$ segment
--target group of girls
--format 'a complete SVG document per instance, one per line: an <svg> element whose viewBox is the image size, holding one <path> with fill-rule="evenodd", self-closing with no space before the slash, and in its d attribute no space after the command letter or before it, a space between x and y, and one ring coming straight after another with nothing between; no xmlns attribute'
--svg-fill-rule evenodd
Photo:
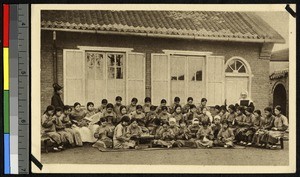
<svg viewBox="0 0 300 177"><path fill-rule="evenodd" d="M165 147L169 148L176 147L204 147L209 148L214 146L233 147L235 143L250 146L261 146L275 148L279 138L288 127L288 121L286 117L282 115L280 106L276 106L273 113L272 108L268 107L264 109L264 115L263 117L260 110L254 110L253 102L247 106L235 105L229 105L227 110L225 105L221 106L217 105L212 108L206 107L207 99L202 98L200 105L196 107L193 102L193 98L189 97L185 105L181 107L180 98L175 97L174 102L171 106L167 106L167 101L163 98L159 106L151 105L151 97L146 97L143 106L139 104L137 98L132 98L130 105L126 106L122 105L122 98L117 96L114 105L103 99L99 107L95 107L93 102L87 103L86 108L82 107L80 103L76 102L72 107L65 105L62 108L49 105L42 116L42 136L48 136L53 142L54 146L53 150L59 151L69 146L81 146L85 143L92 143L92 146L100 150L104 148L113 148L117 149L138 148L140 137L154 137L150 143L149 147Z"/></svg>

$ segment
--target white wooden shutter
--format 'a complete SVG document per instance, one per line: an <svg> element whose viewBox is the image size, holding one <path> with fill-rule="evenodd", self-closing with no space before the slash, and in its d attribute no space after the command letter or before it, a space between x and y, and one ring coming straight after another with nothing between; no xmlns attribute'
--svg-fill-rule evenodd
<svg viewBox="0 0 300 177"><path fill-rule="evenodd" d="M217 104L219 105L224 104L224 78L225 80L224 73L224 57L222 56L208 56L206 61L207 81L206 97L208 101L207 104L209 106L214 106Z"/></svg>
<svg viewBox="0 0 300 177"><path fill-rule="evenodd" d="M127 84L127 89L126 94L127 98L126 100L128 105L130 103L132 98L135 97L137 98L139 103L137 104L142 104L145 97L145 55L141 53L130 53L128 54L127 65L127 81L126 86Z"/></svg>
<svg viewBox="0 0 300 177"><path fill-rule="evenodd" d="M170 77L169 70L169 63L168 56L164 54L152 54L151 61L151 90L152 104L157 105L161 104L160 103L161 99L166 99L168 102L169 98L169 75Z"/></svg>
<svg viewBox="0 0 300 177"><path fill-rule="evenodd" d="M85 76L84 65L85 67L84 58L84 52L80 50L64 50L63 66L64 72L64 104L72 105L76 102L78 102L82 104L85 104Z"/></svg>

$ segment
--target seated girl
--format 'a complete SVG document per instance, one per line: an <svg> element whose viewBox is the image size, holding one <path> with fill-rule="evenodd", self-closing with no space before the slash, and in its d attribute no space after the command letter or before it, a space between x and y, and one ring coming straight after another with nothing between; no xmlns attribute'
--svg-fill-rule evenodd
<svg viewBox="0 0 300 177"><path fill-rule="evenodd" d="M253 144L253 142L257 142L257 136L256 132L260 129L262 128L262 124L263 120L261 115L261 111L259 110L255 110L253 113L255 118L254 118L253 122L253 126L251 127L249 131L251 131L251 135L248 138L248 144L249 146Z"/></svg>
<svg viewBox="0 0 300 177"><path fill-rule="evenodd" d="M175 136L174 132L170 129L169 124L170 123L167 122L163 123L161 130L158 133L158 139L156 139L151 142L153 147L153 145L155 146L159 146L164 147L171 148L175 142Z"/></svg>
<svg viewBox="0 0 300 177"><path fill-rule="evenodd" d="M111 129L106 125L108 124L107 119L106 117L102 117L99 122L100 126L99 126L94 134L94 136L97 140L96 143L95 143L91 146L97 148L100 150L104 148L112 148L113 142L111 138L109 137L108 136L111 131Z"/></svg>
<svg viewBox="0 0 300 177"><path fill-rule="evenodd" d="M225 105L221 105L223 106L220 106L220 111L219 115L221 118L221 123L223 123L226 119L229 114L229 112L227 110Z"/></svg>
<svg viewBox="0 0 300 177"><path fill-rule="evenodd" d="M156 109L156 113L159 115L162 111L162 107L166 106L167 104L167 102L164 98L163 100L162 98L161 103ZM166 109L167 107L167 112L169 112L169 110L167 106Z"/></svg>
<svg viewBox="0 0 300 177"><path fill-rule="evenodd" d="M155 118L153 121L153 128L148 130L151 131L149 132L151 136L152 134L156 140L157 139L159 138L159 131L160 131L162 127L161 122L159 118Z"/></svg>
<svg viewBox="0 0 300 177"><path fill-rule="evenodd" d="M232 129L235 135L235 138L238 143L243 144L244 142L243 135L244 131L248 130L247 129L244 124L244 123L246 116L245 116L243 107L238 106L236 109L236 115L233 128Z"/></svg>
<svg viewBox="0 0 300 177"><path fill-rule="evenodd" d="M194 142L190 142L191 138L191 133L187 126L187 124L182 118L179 122L180 128L179 126L179 131L176 138L176 142L175 142L174 146L181 147L189 147L190 145L194 146Z"/></svg>
<svg viewBox="0 0 300 177"><path fill-rule="evenodd" d="M121 120L115 128L114 130L113 141L113 148L118 149L125 149L134 148L136 144L135 145L135 141L131 140L130 141L130 137L127 137L126 128L128 125L130 121L130 118L127 116L123 116Z"/></svg>
<svg viewBox="0 0 300 177"><path fill-rule="evenodd" d="M91 130L88 128L90 120L86 119L85 116L86 115L84 110L81 108L81 104L77 102L75 103L74 104L74 108L70 115L71 121L74 123L73 128L74 129L79 132L80 136L81 136L82 142L86 142L91 143L96 141L96 140L93 135Z"/></svg>
<svg viewBox="0 0 300 177"><path fill-rule="evenodd" d="M114 124L118 123L120 121L123 116L129 116L130 117L128 113L128 108L127 110L126 106L122 105L121 107L120 105L120 114L115 118L117 119L113 120Z"/></svg>
<svg viewBox="0 0 300 177"><path fill-rule="evenodd" d="M154 127L155 127L155 123L154 120L159 118L158 117L158 116L155 110L156 110L155 106L151 106L150 109L150 111L144 114L146 114L146 128L151 132Z"/></svg>
<svg viewBox="0 0 300 177"><path fill-rule="evenodd" d="M274 120L275 118L272 114L272 108L270 107L266 107L264 110L265 115L263 119L262 117L262 121L261 128L257 130L253 138L252 143L253 144L256 146L261 147L266 145L267 144L267 140L268 132L272 128L274 124Z"/></svg>
<svg viewBox="0 0 300 177"><path fill-rule="evenodd" d="M236 115L235 110L236 112L236 109L234 105L229 105L228 109L229 115L228 113L224 121L226 120L229 127L229 128L233 128L234 122Z"/></svg>
<svg viewBox="0 0 300 177"><path fill-rule="evenodd" d="M217 114L214 118L214 120L212 126L211 126L213 133L214 138L212 139L217 140L217 136L222 127L221 121L221 117L218 115Z"/></svg>
<svg viewBox="0 0 300 177"><path fill-rule="evenodd" d="M198 118L194 118L192 121L192 124L188 126L189 132L190 130L191 138L196 139L196 137L197 133L200 128L200 123Z"/></svg>
<svg viewBox="0 0 300 177"><path fill-rule="evenodd" d="M108 103L107 99L102 99L100 107L95 111L98 112L102 113L106 111L106 107Z"/></svg>
<svg viewBox="0 0 300 177"><path fill-rule="evenodd" d="M211 148L213 145L213 138L214 138L212 129L211 128L208 121L206 122L202 122L202 126L198 131L196 135L196 140L195 142L197 147L204 147Z"/></svg>
<svg viewBox="0 0 300 177"><path fill-rule="evenodd" d="M77 130L73 129L72 123L69 116L72 110L68 105L65 105L63 109L62 119L61 120L63 126L64 124L65 128L66 126L65 131L69 132L72 136L73 136L74 140L76 146L81 146L83 145L82 142L80 134Z"/></svg>
<svg viewBox="0 0 300 177"><path fill-rule="evenodd" d="M55 151L59 151L62 149L63 149L61 138L61 136L56 132L55 123L54 125L55 120L55 116L54 118L53 115L55 110L54 106L50 105L49 105L44 113L41 118L41 123L42 127L41 128L41 132L42 136L44 136L49 137L54 144L53 150Z"/></svg>
<svg viewBox="0 0 300 177"><path fill-rule="evenodd" d="M218 139L215 145L224 147L226 148L233 147L233 143L234 137L233 131L229 128L228 123L231 123L227 121L225 121L222 126L222 129L219 131L218 135Z"/></svg>
<svg viewBox="0 0 300 177"><path fill-rule="evenodd" d="M213 112L212 110L211 115L213 118L217 115L219 115L221 110L219 105L215 105L213 108Z"/></svg>
<svg viewBox="0 0 300 177"><path fill-rule="evenodd" d="M87 108L86 112L85 117L84 119L86 120L88 124L88 128L91 130L91 134L94 135L94 134L96 131L96 130L99 126L97 122L99 122L100 117L101 113L97 113L97 115L94 107L94 103L92 102L88 102L87 104ZM92 136L93 143L94 142L97 140L97 138L96 140L94 136Z"/></svg>
<svg viewBox="0 0 300 177"><path fill-rule="evenodd" d="M204 107L202 110L202 114L200 114L200 119L199 117L200 123L201 126L203 122L206 122L210 125L213 120L212 119L211 113L207 110L207 107Z"/></svg>
<svg viewBox="0 0 300 177"><path fill-rule="evenodd" d="M270 148L277 148L276 144L278 143L279 139L283 137L284 133L288 128L288 118L281 114L281 112L282 108L280 106L276 106L274 109L275 116L274 121L273 127L271 129L268 133L267 144L268 142L267 147Z"/></svg>
<svg viewBox="0 0 300 177"><path fill-rule="evenodd" d="M187 125L191 125L194 118L197 118L198 120L202 117L200 116L202 115L198 114L198 111L195 105L190 105L190 107L189 105L190 109L185 115L184 113L184 117L185 121L189 124Z"/></svg>
<svg viewBox="0 0 300 177"><path fill-rule="evenodd" d="M247 129L243 132L242 136L244 143L243 141L243 145L251 146L252 145L252 141L253 133L254 135L255 131L253 131L254 120L255 118L253 114L253 111L251 107L247 107L245 111L245 115L246 115L244 122L244 127Z"/></svg>
<svg viewBox="0 0 300 177"><path fill-rule="evenodd" d="M129 139L135 141L136 145L136 148L139 143L139 139L143 133L142 129L138 124L138 120L136 118L132 118L130 122L131 122L129 126L127 128L127 137L131 138Z"/></svg>
<svg viewBox="0 0 300 177"><path fill-rule="evenodd" d="M96 111L94 107L94 103L92 102L88 102L86 107L85 116L86 117L90 117L96 114Z"/></svg>
<svg viewBox="0 0 300 177"><path fill-rule="evenodd" d="M174 99L174 103L170 105L169 113L172 114L175 112L175 107L179 105L180 105L180 98L179 97L175 97Z"/></svg>
<svg viewBox="0 0 300 177"><path fill-rule="evenodd" d="M184 114L189 112L190 108L191 105L195 105L193 103L193 98L192 97L188 97L187 102L187 103L188 104L184 105L182 113L183 111Z"/></svg>
<svg viewBox="0 0 300 177"><path fill-rule="evenodd" d="M163 124L169 121L169 118L172 116L168 113L168 109L167 106L162 106L161 109L161 111L159 115L158 116Z"/></svg>
<svg viewBox="0 0 300 177"><path fill-rule="evenodd" d="M143 114L143 109L141 105L137 105L136 107L136 111L135 111L130 114L129 115L130 118L133 119L137 119L137 121L138 125L142 128L143 132L148 133L149 133L149 131L146 127L146 118L144 112Z"/></svg>
<svg viewBox="0 0 300 177"><path fill-rule="evenodd" d="M151 98L150 97L146 97L144 100L143 112L146 114L149 112L152 105L151 104Z"/></svg>
<svg viewBox="0 0 300 177"><path fill-rule="evenodd" d="M114 125L114 126L118 123L117 118L117 116L113 109L114 109L114 108L113 104L109 103L108 103L106 107L106 111L103 112L102 117L109 117L108 121L107 119L109 125Z"/></svg>
<svg viewBox="0 0 300 177"><path fill-rule="evenodd" d="M175 118L177 126L179 126L179 121L183 119L182 109L181 105L176 105L174 108L174 113L172 115L173 118Z"/></svg>
<svg viewBox="0 0 300 177"><path fill-rule="evenodd" d="M62 109L59 107L58 106L55 110L55 115L53 116L55 119L54 123L55 123L56 132L60 135L61 139L63 144L68 145L70 145L74 147L75 146L74 142L73 135L65 130L66 127L63 124L61 120L63 115L62 114Z"/></svg>
<svg viewBox="0 0 300 177"><path fill-rule="evenodd" d="M136 106L138 102L138 99L136 98L132 98L131 103L131 104L127 106L127 113L130 114L132 112L136 111Z"/></svg>
<svg viewBox="0 0 300 177"><path fill-rule="evenodd" d="M169 120L169 129L172 130L175 136L175 138L176 138L179 132L179 129L176 123L176 119L171 117Z"/></svg>

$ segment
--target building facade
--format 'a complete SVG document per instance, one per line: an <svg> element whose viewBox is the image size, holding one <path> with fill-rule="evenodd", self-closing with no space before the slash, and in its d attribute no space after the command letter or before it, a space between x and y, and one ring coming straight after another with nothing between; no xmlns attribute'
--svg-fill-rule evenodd
<svg viewBox="0 0 300 177"><path fill-rule="evenodd" d="M141 105L146 96L152 97L152 104L158 105L163 97L170 104L176 95L180 97L183 104L189 96L193 97L197 104L204 97L208 99L208 105L235 104L239 97L241 91L248 91L257 108L262 109L269 104L269 74L270 56L274 43L281 43L285 40L267 24L254 14L250 13L226 12L177 12L155 11L68 11L42 11L41 52L41 96L42 110L49 104L53 90L52 85L54 81L64 86L63 100L65 104L73 105L75 101L84 104L91 101L98 105L104 97L111 103L117 95L122 96L124 104L129 104L132 97L136 97Z"/></svg>
<svg viewBox="0 0 300 177"><path fill-rule="evenodd" d="M284 49L282 50L276 51L272 53L270 61L270 96L269 101L270 99L270 105L272 105L272 107L279 105L282 107L282 113L288 117L289 109L289 103L288 105L289 99L289 49Z"/></svg>

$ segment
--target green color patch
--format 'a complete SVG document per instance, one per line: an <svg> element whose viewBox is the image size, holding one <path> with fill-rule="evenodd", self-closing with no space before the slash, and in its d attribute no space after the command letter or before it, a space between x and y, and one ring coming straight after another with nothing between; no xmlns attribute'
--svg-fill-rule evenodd
<svg viewBox="0 0 300 177"><path fill-rule="evenodd" d="M9 91L4 91L4 133L10 133L10 119L9 115L10 117L9 112L10 112L9 107L10 103L9 102Z"/></svg>

